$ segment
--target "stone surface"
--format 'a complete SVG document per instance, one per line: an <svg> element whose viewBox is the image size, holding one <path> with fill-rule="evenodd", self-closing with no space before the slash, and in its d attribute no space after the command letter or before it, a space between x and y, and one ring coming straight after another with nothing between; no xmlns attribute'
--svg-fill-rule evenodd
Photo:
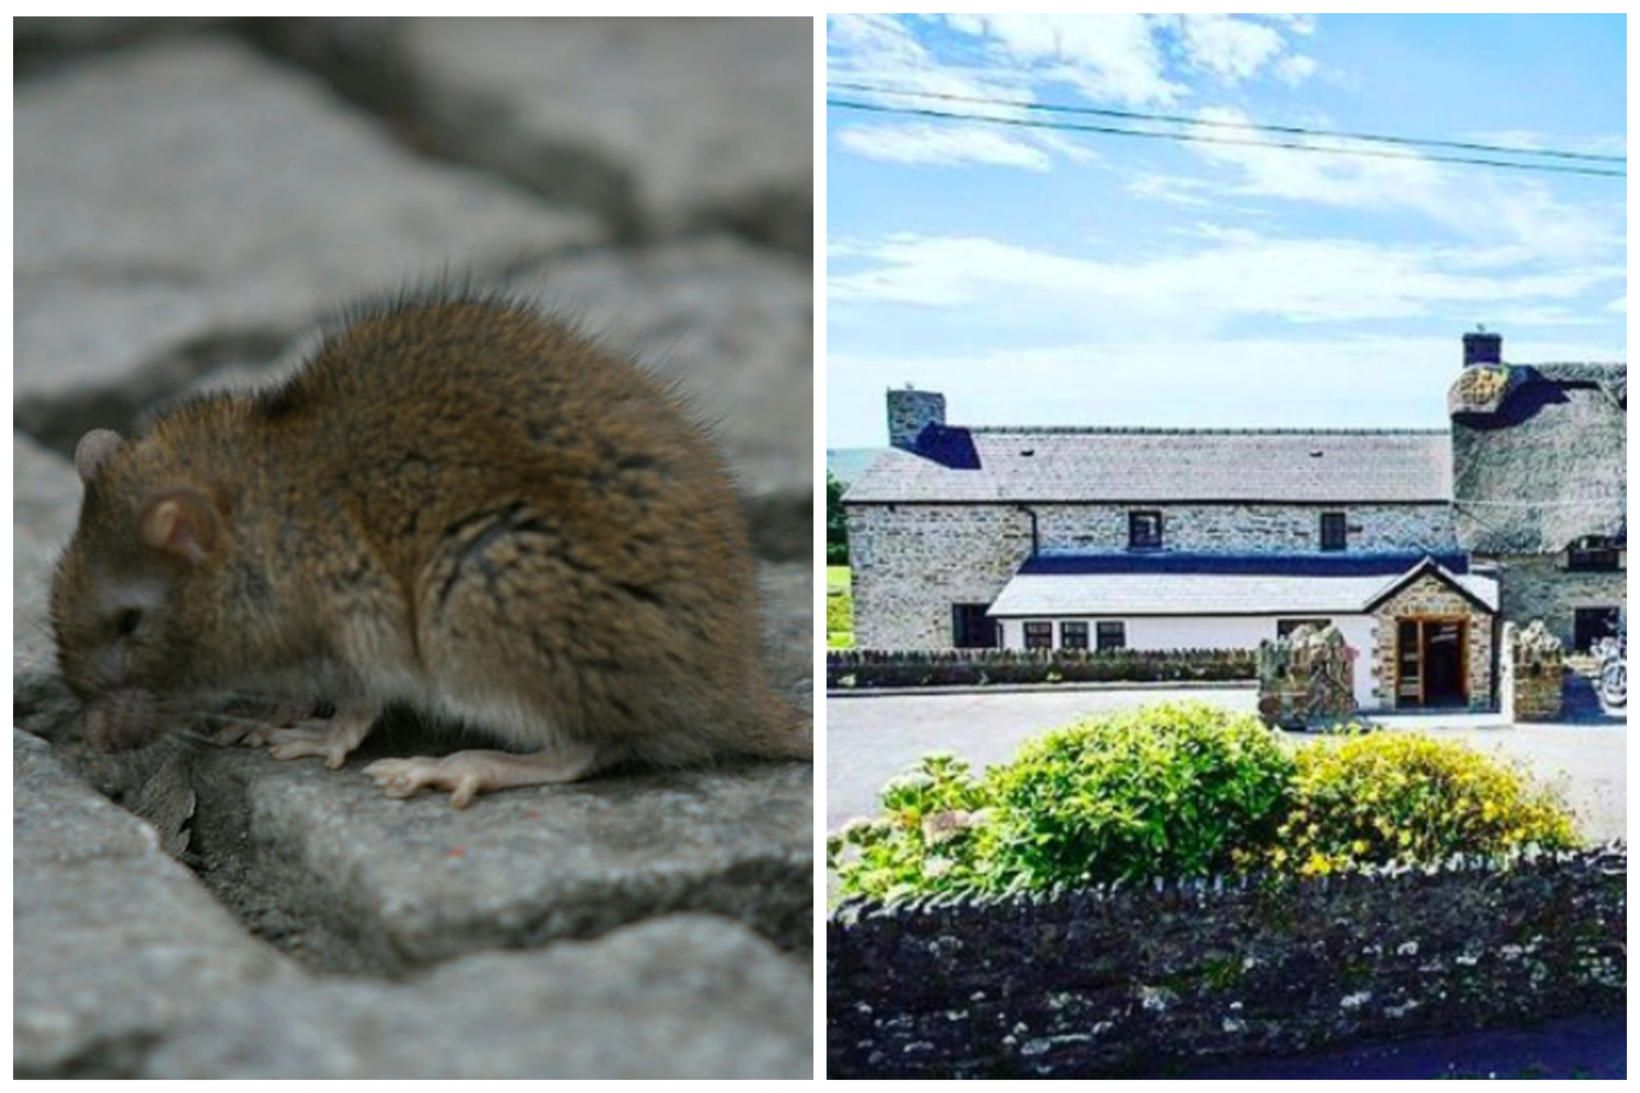
<svg viewBox="0 0 1640 1093"><path fill-rule="evenodd" d="M1495 559L1500 565L1500 612L1523 626L1539 619L1567 650L1576 652L1576 611L1580 608L1612 607L1626 613L1627 569L1578 571L1566 569L1567 555L1562 551L1554 553L1501 555Z"/></svg>
<svg viewBox="0 0 1640 1093"><path fill-rule="evenodd" d="M678 915L620 930L594 942L563 944L538 953L476 955L456 960L406 984L349 980L273 985L251 989L193 1024L153 1054L143 1073L152 1078L564 1078L809 1077L812 1033L807 969L739 926L706 916Z"/></svg>
<svg viewBox="0 0 1640 1093"><path fill-rule="evenodd" d="M149 1045L172 1026L195 1017L244 984L291 979L299 973L271 948L247 935L182 866L164 856L152 828L108 802L65 769L42 740L14 730L13 950L14 956L14 1066L17 1077L128 1075Z"/></svg>
<svg viewBox="0 0 1640 1093"><path fill-rule="evenodd" d="M400 66L417 131L444 153L495 170L550 198L592 208L627 237L652 237L721 224L806 255L812 247L812 21L796 18L764 20L413 20L399 28Z"/></svg>
<svg viewBox="0 0 1640 1093"><path fill-rule="evenodd" d="M1398 679L1396 657L1398 641L1398 620L1406 618L1462 619L1466 624L1464 659L1468 704L1471 709L1490 709L1494 701L1492 675L1494 663L1494 616L1481 610L1443 581L1426 574L1379 604L1373 612L1377 620L1371 670L1376 680L1375 691L1384 709L1416 703L1401 703L1395 692Z"/></svg>
<svg viewBox="0 0 1640 1093"><path fill-rule="evenodd" d="M677 382L701 421L709 423L755 513L800 522L806 558L812 500L812 411L813 371L810 265L724 236L632 251L604 251L552 260L513 280L513 287L555 313L567 315L614 348L627 352L662 376Z"/></svg>
<svg viewBox="0 0 1640 1093"><path fill-rule="evenodd" d="M399 972L484 948L535 946L563 938L594 936L625 923L671 910L705 911L737 918L789 949L805 949L812 933L812 769L808 764L761 763L691 771L617 773L568 786L526 788L486 796L464 812L451 809L447 795L427 793L407 801L389 800L358 769L373 757L427 750L423 744L385 740L338 772L326 771L318 760L279 762L264 755L217 753L201 758L201 779L244 778L256 886L281 893L284 906L346 940L366 969ZM197 822L204 840L217 817L202 810Z"/></svg>
<svg viewBox="0 0 1640 1093"><path fill-rule="evenodd" d="M68 64L19 86L15 112L16 413L18 425L66 451L87 417L133 407L223 360L265 360L320 313L358 295L386 291L449 265L493 274L563 247L596 242L604 230L582 212L550 209L489 178L413 157L314 80L265 61L229 39L204 35L191 39L165 39Z"/></svg>
<svg viewBox="0 0 1640 1093"><path fill-rule="evenodd" d="M73 713L72 702L56 673L55 646L49 619L49 586L56 558L72 533L77 519L81 488L71 464L66 459L41 447L23 434L14 432L14 595L13 599L14 641L13 652L14 711L18 726L48 735Z"/></svg>

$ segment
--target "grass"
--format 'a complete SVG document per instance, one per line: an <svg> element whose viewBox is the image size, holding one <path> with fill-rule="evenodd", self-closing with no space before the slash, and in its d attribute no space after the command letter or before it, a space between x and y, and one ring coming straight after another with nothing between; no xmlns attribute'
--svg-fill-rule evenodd
<svg viewBox="0 0 1640 1093"><path fill-rule="evenodd" d="M828 566L826 570L827 612L827 648L852 649L854 642L850 568L846 566Z"/></svg>

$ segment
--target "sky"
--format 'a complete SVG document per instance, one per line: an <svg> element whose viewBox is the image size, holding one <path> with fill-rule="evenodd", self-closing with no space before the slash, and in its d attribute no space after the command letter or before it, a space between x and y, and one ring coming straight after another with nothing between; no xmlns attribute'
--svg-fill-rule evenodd
<svg viewBox="0 0 1640 1093"><path fill-rule="evenodd" d="M1445 391L1461 365L1460 334L1481 324L1502 334L1507 361L1626 360L1625 180L1442 164L1421 155L1395 160L1051 131L853 111L828 106L828 448L884 445L884 388L908 384L945 393L952 424L1345 427L1444 426ZM1625 24L1623 16L863 16L828 19L828 79L964 96L1625 155ZM1013 117L1048 117L1016 107L922 100L919 106ZM831 87L829 97L900 106L911 100ZM1142 125L1083 115L1077 123Z"/></svg>

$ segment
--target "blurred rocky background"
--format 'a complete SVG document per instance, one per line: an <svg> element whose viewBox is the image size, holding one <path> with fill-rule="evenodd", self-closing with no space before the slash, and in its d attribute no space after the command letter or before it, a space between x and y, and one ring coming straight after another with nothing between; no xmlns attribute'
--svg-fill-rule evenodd
<svg viewBox="0 0 1640 1093"><path fill-rule="evenodd" d="M457 270L528 293L685 386L734 464L762 563L768 663L779 685L810 706L812 27L810 20L17 19L15 23L14 635L14 1066L17 1077L293 1077L810 1076L811 767L786 763L622 776L490 795L462 813L433 793L403 803L382 798L357 769L381 754L405 754L413 728L389 727L342 771L174 740L113 757L85 750L56 670L44 603L52 565L76 518L80 490L68 458L80 433L98 425L129 430L165 401L197 388L261 382L298 363L316 320L353 299Z"/></svg>

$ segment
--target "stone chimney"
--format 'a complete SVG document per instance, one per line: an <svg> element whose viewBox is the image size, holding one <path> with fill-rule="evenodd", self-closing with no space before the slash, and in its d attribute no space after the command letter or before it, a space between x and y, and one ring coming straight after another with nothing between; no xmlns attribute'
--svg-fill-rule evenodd
<svg viewBox="0 0 1640 1093"><path fill-rule="evenodd" d="M1483 326L1478 326L1476 331L1466 333L1462 336L1463 348L1463 364L1465 368L1477 365L1496 365L1502 363L1502 336L1496 333L1487 332Z"/></svg>
<svg viewBox="0 0 1640 1093"><path fill-rule="evenodd" d="M915 450L917 437L928 424L945 425L945 400L941 393L914 390L909 384L903 389L887 391L887 408L889 440L893 447L909 450Z"/></svg>

